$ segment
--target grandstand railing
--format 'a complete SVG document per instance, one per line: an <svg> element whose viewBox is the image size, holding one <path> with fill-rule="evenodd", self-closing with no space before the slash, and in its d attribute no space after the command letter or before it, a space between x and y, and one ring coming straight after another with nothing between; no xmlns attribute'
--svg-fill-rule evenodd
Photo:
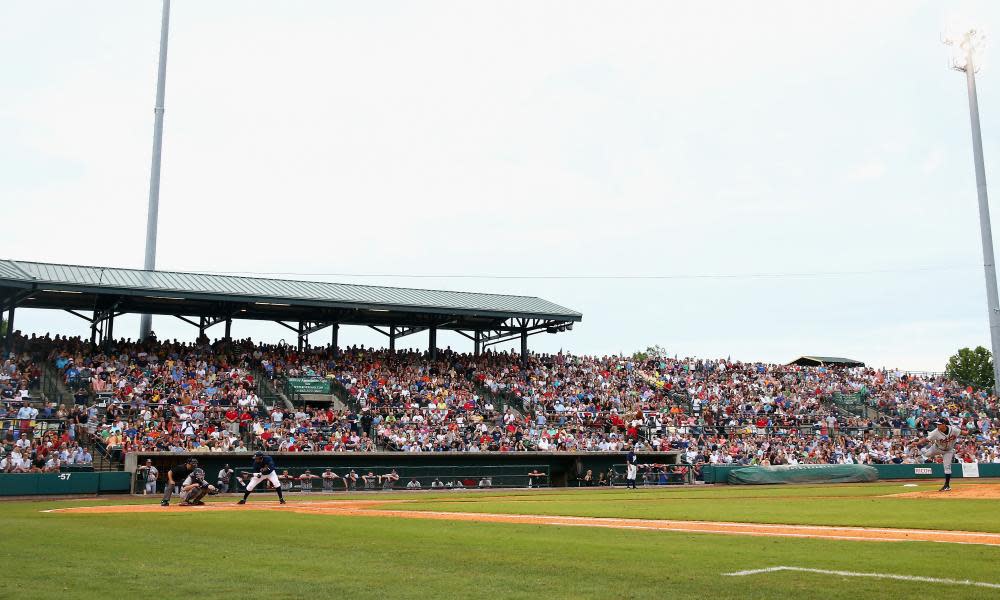
<svg viewBox="0 0 1000 600"><path fill-rule="evenodd" d="M63 433L66 423L64 419L56 419L38 418L30 420L26 419L18 419L14 417L0 418L0 435L4 439L16 439L23 435L29 435L33 437L39 437L48 432L53 432L59 435Z"/></svg>
<svg viewBox="0 0 1000 600"><path fill-rule="evenodd" d="M50 401L60 405L71 406L74 404L74 400L63 383L63 375L54 365L50 364L46 361L41 361L42 378L41 387L42 394Z"/></svg>
<svg viewBox="0 0 1000 600"><path fill-rule="evenodd" d="M653 465L639 464L636 480L636 485L649 487L654 486L681 485L693 483L694 471L690 465L680 464L657 464ZM627 484L626 475L627 469L624 463L612 465L608 472L604 474L608 486L623 486ZM598 473L594 476L599 478Z"/></svg>
<svg viewBox="0 0 1000 600"><path fill-rule="evenodd" d="M476 392L485 398L489 399L497 411L501 413L505 412L508 407L512 408L521 415L525 415L529 412L526 408L523 398L511 390L505 389L494 391L485 385L477 383L475 387Z"/></svg>
<svg viewBox="0 0 1000 600"><path fill-rule="evenodd" d="M922 434L922 430L912 427L904 426L896 428L890 427L851 425L840 425L831 429L824 426L822 428L807 424L795 426L780 426L758 427L754 425L739 425L735 426L723 425L708 425L674 426L659 428L644 428L641 432L648 440L657 435L680 434L701 435L707 433L716 433L729 436L745 436L768 435L779 437L800 435L804 433L813 434L823 434L829 437L835 437L844 435L886 437Z"/></svg>
<svg viewBox="0 0 1000 600"><path fill-rule="evenodd" d="M360 413L362 408L357 398L351 395L351 394L347 387L339 380L335 378L330 378L332 394L351 410L356 413Z"/></svg>

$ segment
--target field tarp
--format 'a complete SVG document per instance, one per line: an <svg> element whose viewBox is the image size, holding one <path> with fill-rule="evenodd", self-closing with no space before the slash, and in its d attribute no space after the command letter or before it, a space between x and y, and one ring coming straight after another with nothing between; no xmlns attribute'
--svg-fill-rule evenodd
<svg viewBox="0 0 1000 600"><path fill-rule="evenodd" d="M729 484L748 484L752 485L765 484L806 483L838 483L871 482L879 479L878 471L874 467L866 465L794 465L750 467L730 471L727 480Z"/></svg>

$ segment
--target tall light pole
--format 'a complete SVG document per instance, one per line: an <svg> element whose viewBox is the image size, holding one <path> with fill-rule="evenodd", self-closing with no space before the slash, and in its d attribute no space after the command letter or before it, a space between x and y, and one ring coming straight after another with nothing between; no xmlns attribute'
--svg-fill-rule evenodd
<svg viewBox="0 0 1000 600"><path fill-rule="evenodd" d="M964 72L966 76L971 124L974 160L978 199L983 256L994 375L995 380L994 393L1000 396L1000 300L998 294L990 214L985 173L977 94L975 77L977 52L982 47L983 37L980 31L972 29L956 36L946 39L945 43L956 47L956 54L952 64L954 69Z"/></svg>
<svg viewBox="0 0 1000 600"><path fill-rule="evenodd" d="M156 97L154 112L154 130L148 207L144 270L155 270L156 251L162 140L164 109L166 69L169 24L170 0L163 0L161 25ZM152 325L152 315L142 314L140 324L140 339L145 340L149 335Z"/></svg>

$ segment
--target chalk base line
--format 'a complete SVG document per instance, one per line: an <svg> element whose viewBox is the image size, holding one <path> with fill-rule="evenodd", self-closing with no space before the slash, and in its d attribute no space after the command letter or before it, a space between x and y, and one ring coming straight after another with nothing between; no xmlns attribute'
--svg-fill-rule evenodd
<svg viewBox="0 0 1000 600"><path fill-rule="evenodd" d="M855 577L893 580L950 585L961 585L994 589L1000 589L1000 584L967 580L961 580L920 576L882 573L872 573L787 566L776 566L764 568L739 571L721 574L730 577L741 577L787 571L830 575L844 577Z"/></svg>

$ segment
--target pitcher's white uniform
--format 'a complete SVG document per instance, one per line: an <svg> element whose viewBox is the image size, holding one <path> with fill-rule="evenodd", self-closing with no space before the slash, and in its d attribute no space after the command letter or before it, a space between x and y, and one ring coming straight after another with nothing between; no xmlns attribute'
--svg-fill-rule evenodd
<svg viewBox="0 0 1000 600"><path fill-rule="evenodd" d="M928 460L937 456L942 456L944 471L946 475L952 474L952 464L955 454L955 445L961 433L961 428L949 424L947 432L943 433L935 427L932 431L928 433L927 438L931 443L922 450L923 457Z"/></svg>

